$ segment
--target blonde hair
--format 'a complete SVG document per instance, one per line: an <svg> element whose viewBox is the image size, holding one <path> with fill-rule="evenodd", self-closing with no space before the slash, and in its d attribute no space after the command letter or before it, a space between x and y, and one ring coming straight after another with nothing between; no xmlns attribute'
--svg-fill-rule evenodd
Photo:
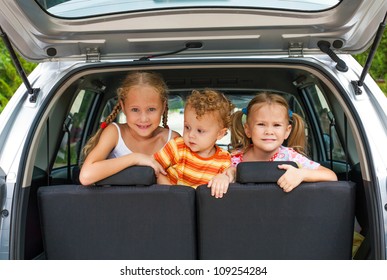
<svg viewBox="0 0 387 280"><path fill-rule="evenodd" d="M292 148L301 154L306 155L307 145L305 131L305 124L303 118L299 115L292 112L291 114L287 114L289 122L292 126L291 132L287 140L287 146ZM249 148L252 143L251 139L246 135L243 124L242 119L244 113L241 111L237 111L232 115L231 138L231 144L234 149L241 149L245 151ZM286 111L290 112L289 106L286 100L281 96L277 94L267 92L263 92L255 96L249 103L245 111L246 115L246 122L249 117L249 114L253 106L257 104L277 104L285 107Z"/></svg>
<svg viewBox="0 0 387 280"><path fill-rule="evenodd" d="M163 127L168 127L167 123L168 115L168 89L163 79L159 74L152 72L148 72L136 71L138 72L133 72L127 75L122 84L120 88L117 89L117 97L118 99L116 104L113 108L111 113L106 118L104 122L106 126L114 121L119 113L122 109L120 103L120 101L124 102L128 93L132 87L140 85L147 85L153 87L160 95L161 100L165 105L164 112L162 117L162 121ZM82 162L97 144L104 128L100 127L97 131L94 136L92 136L86 144L83 149L82 155Z"/></svg>
<svg viewBox="0 0 387 280"><path fill-rule="evenodd" d="M191 94L187 99L185 107L190 106L195 110L197 116L200 117L207 113L213 112L217 112L219 117L219 122L223 128L229 128L231 124L231 115L233 110L235 106L227 99L223 93L210 89L205 89L201 91L193 90Z"/></svg>

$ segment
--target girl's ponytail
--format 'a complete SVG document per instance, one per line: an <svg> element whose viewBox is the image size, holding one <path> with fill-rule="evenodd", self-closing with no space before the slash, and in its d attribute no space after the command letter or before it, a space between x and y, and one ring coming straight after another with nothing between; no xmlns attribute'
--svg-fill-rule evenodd
<svg viewBox="0 0 387 280"><path fill-rule="evenodd" d="M305 124L303 118L299 115L295 113L292 113L292 117L290 118L292 126L292 129L290 134L287 140L287 146L292 148L299 153L306 155L307 145L305 131Z"/></svg>
<svg viewBox="0 0 387 280"><path fill-rule="evenodd" d="M231 133L231 144L233 149L240 149L244 150L250 146L251 140L247 136L245 133L243 124L242 120L244 113L241 111L237 111L231 116L232 122L232 124L230 129Z"/></svg>

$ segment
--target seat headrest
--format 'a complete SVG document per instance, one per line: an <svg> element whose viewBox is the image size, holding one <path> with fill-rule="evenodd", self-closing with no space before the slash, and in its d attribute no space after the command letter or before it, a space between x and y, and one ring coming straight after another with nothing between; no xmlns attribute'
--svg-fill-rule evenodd
<svg viewBox="0 0 387 280"><path fill-rule="evenodd" d="M294 167L298 168L297 163L290 161L256 161L252 162L242 162L237 165L236 178L236 183L270 183L277 182L280 177L285 173L285 170L279 169L277 165L284 164L288 164Z"/></svg>
<svg viewBox="0 0 387 280"><path fill-rule="evenodd" d="M97 185L104 185L127 186L135 186L142 185L147 186L151 185L156 184L156 178L155 174L154 169L148 166L131 166L94 184Z"/></svg>

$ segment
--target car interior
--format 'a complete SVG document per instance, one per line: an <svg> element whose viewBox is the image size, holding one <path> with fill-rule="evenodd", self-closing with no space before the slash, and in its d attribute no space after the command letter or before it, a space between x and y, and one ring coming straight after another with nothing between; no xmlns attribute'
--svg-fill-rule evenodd
<svg viewBox="0 0 387 280"><path fill-rule="evenodd" d="M295 59L293 63L283 63L271 61L244 61L230 60L223 63L207 61L191 61L185 64L155 63L98 67L88 67L63 77L62 83L51 91L52 98L42 105L41 121L37 123L30 141L38 143L26 153L25 168L31 179L21 191L23 205L19 205L23 227L19 230L24 237L24 244L20 244L18 249L21 259L365 259L372 258L372 246L369 221L358 150L362 144L356 136L356 114L345 105L346 97L334 83L334 79L322 70ZM127 73L138 70L159 72L169 86L169 127L182 134L184 102L193 89L212 88L223 92L239 110L245 107L255 94L265 91L275 92L285 97L293 111L305 118L309 157L334 171L339 178L338 182L303 183L291 193L284 193L275 183L278 175L273 174L271 180L261 180L260 176L273 168L263 169L258 164L238 171L239 181L230 185L228 193L221 199L214 199L205 185L195 189L185 186L157 186L152 168L131 167L92 186L81 186L78 180L82 148L116 103L116 92ZM366 237L359 249L353 254L353 237L355 231ZM226 150L232 151L229 134L217 143ZM123 115L117 118L118 122L125 122ZM245 172L253 172L254 176L248 176Z"/></svg>

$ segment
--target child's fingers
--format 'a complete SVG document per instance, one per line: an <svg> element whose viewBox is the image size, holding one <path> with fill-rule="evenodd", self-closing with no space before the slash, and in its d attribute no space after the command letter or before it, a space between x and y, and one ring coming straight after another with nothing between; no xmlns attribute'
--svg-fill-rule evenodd
<svg viewBox="0 0 387 280"><path fill-rule="evenodd" d="M281 176L277 182L277 185L281 188L282 188L284 192L289 192L293 190L293 189L299 185L299 183L293 179L294 180L289 180L288 176L287 178L286 176L286 172L285 174Z"/></svg>
<svg viewBox="0 0 387 280"><path fill-rule="evenodd" d="M213 184L211 187L211 195L217 197L217 191L216 184Z"/></svg>
<svg viewBox="0 0 387 280"><path fill-rule="evenodd" d="M208 184L208 187L212 188L211 189L211 196L213 196L217 198L218 196L218 183L215 181L211 180Z"/></svg>
<svg viewBox="0 0 387 280"><path fill-rule="evenodd" d="M164 175L167 175L167 173L162 167L161 170L159 172Z"/></svg>
<svg viewBox="0 0 387 280"><path fill-rule="evenodd" d="M156 177L158 177L159 174L166 175L167 175L166 171L161 167L156 165L151 167L154 169Z"/></svg>
<svg viewBox="0 0 387 280"><path fill-rule="evenodd" d="M278 165L278 168L283 170L287 170L291 168L295 168L294 167L288 164L280 164L282 165Z"/></svg>
<svg viewBox="0 0 387 280"><path fill-rule="evenodd" d="M216 183L215 183L213 179L212 179L208 182L207 187L210 188L211 188L211 196L215 196L216 195L215 188Z"/></svg>
<svg viewBox="0 0 387 280"><path fill-rule="evenodd" d="M288 183L286 179L285 175L283 175L278 179L277 184L277 185L285 191L286 191Z"/></svg>
<svg viewBox="0 0 387 280"><path fill-rule="evenodd" d="M216 189L216 198L221 198L223 194L222 191L221 185L219 183Z"/></svg>
<svg viewBox="0 0 387 280"><path fill-rule="evenodd" d="M229 181L229 179L227 175L222 175L225 177L223 177L220 175L217 176L219 177L211 179L207 185L207 187L211 188L211 195L215 197L216 198L222 198L225 193L227 193Z"/></svg>
<svg viewBox="0 0 387 280"><path fill-rule="evenodd" d="M228 188L228 184L226 183L219 183L217 186L215 191L216 193L215 197L218 198L222 198L227 192Z"/></svg>
<svg viewBox="0 0 387 280"><path fill-rule="evenodd" d="M156 173L160 173L164 175L168 175L167 174L163 167L156 161L153 163L155 164L154 168Z"/></svg>

